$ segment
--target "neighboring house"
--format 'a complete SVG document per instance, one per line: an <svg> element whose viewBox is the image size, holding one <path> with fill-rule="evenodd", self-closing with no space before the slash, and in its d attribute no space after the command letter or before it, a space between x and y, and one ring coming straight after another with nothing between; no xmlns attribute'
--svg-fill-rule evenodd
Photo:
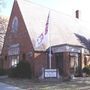
<svg viewBox="0 0 90 90"><path fill-rule="evenodd" d="M81 21L77 19L53 10L35 4L28 1L22 0L15 0L14 3L8 26L7 31L5 38L2 54L3 60L3 68L6 69L7 69L13 66L16 66L19 61L22 60L27 60L31 65L31 67L33 74L34 77L38 77L40 76L42 72L42 68L52 68L59 69L60 76L61 75L66 77L68 76L75 70L74 74L78 74L79 75L81 74L81 70L84 66L86 63L85 62L86 58L89 58L89 52L85 44L80 41L81 39L76 35L78 35L83 36L82 29L84 29L80 22ZM49 52L51 52L51 57L50 59L49 56ZM76 31L80 30L80 33L76 32ZM50 61L51 58L51 62Z"/></svg>

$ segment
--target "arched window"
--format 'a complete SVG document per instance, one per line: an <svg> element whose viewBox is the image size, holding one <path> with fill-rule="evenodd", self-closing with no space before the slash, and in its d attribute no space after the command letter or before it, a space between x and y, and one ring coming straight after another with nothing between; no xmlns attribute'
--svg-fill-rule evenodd
<svg viewBox="0 0 90 90"><path fill-rule="evenodd" d="M18 17L16 15L13 19L12 24L12 30L13 32L17 32L18 28Z"/></svg>

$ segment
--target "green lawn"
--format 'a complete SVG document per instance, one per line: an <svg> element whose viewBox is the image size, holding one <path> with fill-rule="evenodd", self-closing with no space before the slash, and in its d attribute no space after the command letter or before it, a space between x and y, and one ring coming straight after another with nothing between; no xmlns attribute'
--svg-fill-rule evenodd
<svg viewBox="0 0 90 90"><path fill-rule="evenodd" d="M19 87L23 90L90 90L90 78L88 77L85 78L79 78L74 80L63 82L54 82L56 81L50 82L52 81L48 82L41 82L37 80L33 80L23 79L17 79L13 78L15 79L7 78L0 79L0 82L2 82L15 86Z"/></svg>

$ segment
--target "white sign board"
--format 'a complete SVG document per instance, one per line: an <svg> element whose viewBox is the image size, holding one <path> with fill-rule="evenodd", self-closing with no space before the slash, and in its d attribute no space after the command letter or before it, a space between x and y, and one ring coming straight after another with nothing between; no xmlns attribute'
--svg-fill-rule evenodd
<svg viewBox="0 0 90 90"><path fill-rule="evenodd" d="M57 75L57 70L55 69L45 69L45 78L54 78L55 77L56 79Z"/></svg>

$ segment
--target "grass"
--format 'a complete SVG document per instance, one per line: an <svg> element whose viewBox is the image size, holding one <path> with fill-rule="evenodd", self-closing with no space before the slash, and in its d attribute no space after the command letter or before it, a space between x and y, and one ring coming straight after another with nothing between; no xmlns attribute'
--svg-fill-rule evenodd
<svg viewBox="0 0 90 90"><path fill-rule="evenodd" d="M12 78L4 78L0 79L0 82L6 83L7 84L15 86L25 90L90 90L90 78L89 77L87 78L79 78L76 80L69 81L65 82L50 82L52 81L48 82L42 82L44 81L41 82L37 80L22 79Z"/></svg>

